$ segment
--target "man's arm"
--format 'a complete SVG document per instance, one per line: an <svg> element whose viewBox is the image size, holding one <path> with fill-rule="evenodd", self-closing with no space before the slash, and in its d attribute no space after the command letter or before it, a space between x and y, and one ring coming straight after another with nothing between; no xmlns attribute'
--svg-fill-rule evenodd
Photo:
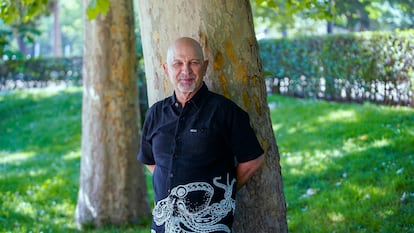
<svg viewBox="0 0 414 233"><path fill-rule="evenodd" d="M152 175L155 169L155 166L157 165L145 165L147 168L151 173Z"/></svg>
<svg viewBox="0 0 414 233"><path fill-rule="evenodd" d="M238 190L245 185L249 178L253 175L255 171L259 169L262 164L264 160L264 155L262 155L257 158L253 160L241 163L238 164L237 169L237 178L236 189Z"/></svg>

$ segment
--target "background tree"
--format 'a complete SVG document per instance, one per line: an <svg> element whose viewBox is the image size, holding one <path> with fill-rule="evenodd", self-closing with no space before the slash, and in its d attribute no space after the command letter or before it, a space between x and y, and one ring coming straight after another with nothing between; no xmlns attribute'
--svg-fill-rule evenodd
<svg viewBox="0 0 414 233"><path fill-rule="evenodd" d="M329 1L305 0L306 1L278 0L254 0L252 3L254 15L256 23L255 26L261 25L263 27L270 29L275 28L280 31L283 37L288 37L288 30L294 27L298 17L316 20L323 20L330 19L332 14L329 8L330 4Z"/></svg>
<svg viewBox="0 0 414 233"><path fill-rule="evenodd" d="M306 0L302 1L292 0L253 0L252 3L256 29L263 30L263 28L270 32L274 30L284 36L288 36L288 32L300 30L298 35L308 32L300 28L302 27L306 29L313 28L312 33L317 34L334 33L336 28L339 32L374 30L394 30L398 28L403 29L414 27L414 7L412 0L382 0L362 1L358 0L342 1L326 0L322 1L316 0ZM327 24L326 31L321 30L317 31L323 21ZM276 34L272 32L272 37Z"/></svg>
<svg viewBox="0 0 414 233"><path fill-rule="evenodd" d="M255 12L255 19L254 17L255 27L260 26L265 28L261 30L263 30L265 34L268 33L269 28L274 28L279 31L280 31L283 37L288 37L287 28L293 27L294 21L294 16L289 11L289 6L286 2L286 0L270 1L256 0L258 1L252 1L253 12Z"/></svg>
<svg viewBox="0 0 414 233"><path fill-rule="evenodd" d="M211 89L224 95L233 100L249 113L252 124L265 151L266 161L262 168L243 189L239 191L236 214L235 231L240 233L245 232L287 232L286 212L278 150L271 124L269 110L267 105L265 85L264 80L261 76L261 65L258 53L258 47L254 32L251 8L248 0L241 1L237 0L221 1L217 0L207 1L200 0L194 1L187 1L183 0L166 2L146 0L139 0L138 2L149 99L150 104L171 94L172 86L168 83L160 64L165 61L165 54L169 43L181 36L188 36L198 39L203 46L210 65L205 81Z"/></svg>
<svg viewBox="0 0 414 233"><path fill-rule="evenodd" d="M52 14L51 17L43 17L41 18L38 29L42 33L36 38L37 54L44 57L55 56L53 51L54 44L52 38L58 38L53 33L58 31L54 29L55 25L59 24L61 36L61 46L59 46L62 50L62 55L66 57L75 56L82 56L83 52L84 33L84 28L83 15L84 11L82 8L82 0L72 0L70 1L59 1L59 23L54 19L55 14Z"/></svg>
<svg viewBox="0 0 414 233"><path fill-rule="evenodd" d="M367 10L370 6L373 11L374 9L372 3L373 1L368 1L351 0L347 1L335 1L334 6L337 13L336 21L340 24L339 20L342 19L343 26L352 31L360 31L369 30L370 28L369 12Z"/></svg>
<svg viewBox="0 0 414 233"><path fill-rule="evenodd" d="M92 224L97 227L107 224L121 224L135 221L139 218L149 214L149 207L143 166L137 162L137 157L139 141L139 116L138 95L135 72L136 65L133 8L132 0L121 0L108 2L106 15L100 15L91 21L85 20L85 46L83 76L84 84L82 118L82 149L80 183L76 213L76 221L78 225ZM85 0L83 4L88 5L89 0Z"/></svg>
<svg viewBox="0 0 414 233"><path fill-rule="evenodd" d="M36 28L37 22L39 18L43 15L48 15L49 11L47 9L48 0L6 0L2 2L0 8L0 17L5 23L11 27L11 31L16 39L18 46L19 50L24 56L29 54L29 48L26 46L29 44L33 44L35 36L39 34L39 32Z"/></svg>
<svg viewBox="0 0 414 233"><path fill-rule="evenodd" d="M53 55L57 57L59 57L63 55L62 48L62 39L60 21L60 4L58 0L50 0L49 4L49 8L52 13L53 17L53 31L52 29L53 34L52 38L53 43L52 45L53 51Z"/></svg>
<svg viewBox="0 0 414 233"><path fill-rule="evenodd" d="M80 55L83 41L82 28L80 22L82 19L81 0L76 0L59 2L58 0L5 0L0 7L0 18L4 23L3 27L0 26L2 32L1 39L6 40L8 49L15 38L18 50L24 55L37 56L41 55L44 56L50 55L57 56L63 56L63 46L67 47L66 55L70 55L72 49L74 54ZM35 52L33 46L38 47ZM6 52L7 56L11 52Z"/></svg>
<svg viewBox="0 0 414 233"><path fill-rule="evenodd" d="M393 30L397 28L412 28L414 25L413 9L414 11L413 0L380 0L362 1L358 0L338 1L331 0L330 8L334 25L338 28L344 29L348 31L384 30Z"/></svg>

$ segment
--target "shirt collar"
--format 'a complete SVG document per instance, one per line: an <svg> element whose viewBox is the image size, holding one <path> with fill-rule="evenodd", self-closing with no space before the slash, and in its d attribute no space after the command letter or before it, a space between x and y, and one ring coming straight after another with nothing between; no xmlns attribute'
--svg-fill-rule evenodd
<svg viewBox="0 0 414 233"><path fill-rule="evenodd" d="M208 94L208 88L204 81L201 87L190 100L187 101L191 103L192 103L197 107L199 107ZM178 102L176 98L175 92L174 92L170 99L170 101L169 105L174 105Z"/></svg>

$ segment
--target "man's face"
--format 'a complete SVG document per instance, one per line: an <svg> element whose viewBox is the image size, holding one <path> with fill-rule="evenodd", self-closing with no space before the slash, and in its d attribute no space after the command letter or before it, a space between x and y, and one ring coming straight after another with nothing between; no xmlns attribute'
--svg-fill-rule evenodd
<svg viewBox="0 0 414 233"><path fill-rule="evenodd" d="M207 61L203 61L203 56L191 43L178 43L172 51L172 56L168 58L167 64L164 68L176 92L187 93L195 92L201 87L206 70L207 66Z"/></svg>

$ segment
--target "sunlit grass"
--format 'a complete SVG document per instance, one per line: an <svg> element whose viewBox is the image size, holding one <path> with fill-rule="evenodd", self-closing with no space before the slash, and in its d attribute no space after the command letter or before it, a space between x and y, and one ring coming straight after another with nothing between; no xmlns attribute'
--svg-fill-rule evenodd
<svg viewBox="0 0 414 233"><path fill-rule="evenodd" d="M73 217L79 170L79 158L65 161L61 158L71 151L75 150L79 151L80 127L80 92L78 88L68 89L41 89L26 91L14 91L0 94L0 110L2 117L0 121L0 126L2 133L0 140L0 170L1 174L0 181L0 189L2 194L0 198L1 205L0 214L2 228L9 232L55 232L62 228L64 232L74 228Z"/></svg>
<svg viewBox="0 0 414 233"><path fill-rule="evenodd" d="M81 88L59 88L57 89L41 89L5 92L0 95L0 193L0 232L79 232L75 226L74 215L77 198L79 175L81 127ZM107 227L103 230L90 230L87 232L149 232L145 230L130 226L126 228Z"/></svg>
<svg viewBox="0 0 414 233"><path fill-rule="evenodd" d="M290 232L414 232L414 108L379 106L367 103L363 105L336 103L314 100L293 99L288 97L270 96L269 103L275 103L271 109L272 121L278 123L273 126L280 151L285 192L288 208L288 223Z"/></svg>
<svg viewBox="0 0 414 233"><path fill-rule="evenodd" d="M414 110L409 108L379 106L371 104L343 104L312 100L296 99L279 96L269 96L273 126L280 152L285 194L288 207L288 218L289 232L414 232ZM67 89L44 89L25 91L14 91L0 94L0 232L78 232L74 222L74 215L77 197L79 174L81 130L81 88L69 88ZM102 230L87 230L95 233L118 232L149 232L148 227L128 226L121 228L109 226ZM150 184L150 175L146 179Z"/></svg>
<svg viewBox="0 0 414 233"><path fill-rule="evenodd" d="M23 161L29 158L34 156L34 153L28 152L24 152L10 153L3 151L2 153L0 150L0 163L19 163L19 161Z"/></svg>

